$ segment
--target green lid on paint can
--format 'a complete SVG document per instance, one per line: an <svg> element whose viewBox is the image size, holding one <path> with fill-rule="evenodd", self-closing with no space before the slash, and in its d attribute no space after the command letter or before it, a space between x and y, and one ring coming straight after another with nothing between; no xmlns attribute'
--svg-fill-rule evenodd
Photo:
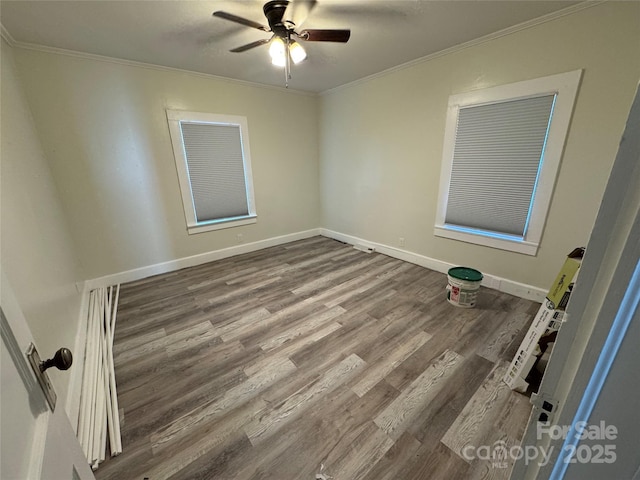
<svg viewBox="0 0 640 480"><path fill-rule="evenodd" d="M448 270L448 275L459 280L475 282L481 281L483 278L483 274L477 270L471 268L465 267L454 267Z"/></svg>

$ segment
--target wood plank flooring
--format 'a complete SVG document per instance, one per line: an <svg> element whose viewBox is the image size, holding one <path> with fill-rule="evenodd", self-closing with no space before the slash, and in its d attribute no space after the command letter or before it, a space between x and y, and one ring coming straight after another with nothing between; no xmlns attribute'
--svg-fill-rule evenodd
<svg viewBox="0 0 640 480"><path fill-rule="evenodd" d="M104 462L96 473L97 480L288 479L381 480L508 478L511 464L464 458L464 447L519 443L530 411L528 398L509 390L500 380L539 305L483 288L476 309L457 309L445 300L446 275L376 253L367 254L334 240L316 237L122 285L114 350L124 453Z"/></svg>

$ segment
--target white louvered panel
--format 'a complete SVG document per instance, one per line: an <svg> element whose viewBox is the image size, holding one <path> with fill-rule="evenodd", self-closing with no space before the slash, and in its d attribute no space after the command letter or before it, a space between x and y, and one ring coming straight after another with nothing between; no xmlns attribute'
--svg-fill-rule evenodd
<svg viewBox="0 0 640 480"><path fill-rule="evenodd" d="M445 220L446 224L461 226L520 236L524 235L555 96L548 95L537 97L463 108L459 109L449 193Z"/></svg>

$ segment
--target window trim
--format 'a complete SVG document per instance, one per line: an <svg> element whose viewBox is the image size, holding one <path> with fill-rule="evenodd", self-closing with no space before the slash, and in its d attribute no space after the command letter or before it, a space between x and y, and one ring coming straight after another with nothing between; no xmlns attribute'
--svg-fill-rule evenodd
<svg viewBox="0 0 640 480"><path fill-rule="evenodd" d="M246 117L242 116L173 110L167 109L166 111L170 134L185 216L188 234L193 234L257 223L257 216L255 206L248 126ZM197 220L192 190L188 172L188 166L180 123L190 123L239 126L247 197L248 215L198 222Z"/></svg>
<svg viewBox="0 0 640 480"><path fill-rule="evenodd" d="M444 139L438 201L434 231L435 236L447 238L530 255L536 255L542 236L564 148L582 73L582 69L560 74L453 95L449 97ZM543 150L543 160L540 167L536 187L533 193L534 198L527 229L523 237L509 235L446 224L445 219L453 161L458 113L460 108L535 97L550 94L556 95L546 143Z"/></svg>

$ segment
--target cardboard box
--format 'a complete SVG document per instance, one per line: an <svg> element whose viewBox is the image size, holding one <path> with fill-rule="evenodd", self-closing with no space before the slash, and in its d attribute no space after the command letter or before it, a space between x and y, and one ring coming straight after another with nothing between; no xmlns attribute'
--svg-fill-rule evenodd
<svg viewBox="0 0 640 480"><path fill-rule="evenodd" d="M540 307L509 368L503 379L510 388L525 393L529 385L526 379L534 364L537 356L541 353L538 343L541 337L546 333L556 331L560 328L564 314L575 278L579 269L584 249L578 248L569 254L548 292L546 300Z"/></svg>

